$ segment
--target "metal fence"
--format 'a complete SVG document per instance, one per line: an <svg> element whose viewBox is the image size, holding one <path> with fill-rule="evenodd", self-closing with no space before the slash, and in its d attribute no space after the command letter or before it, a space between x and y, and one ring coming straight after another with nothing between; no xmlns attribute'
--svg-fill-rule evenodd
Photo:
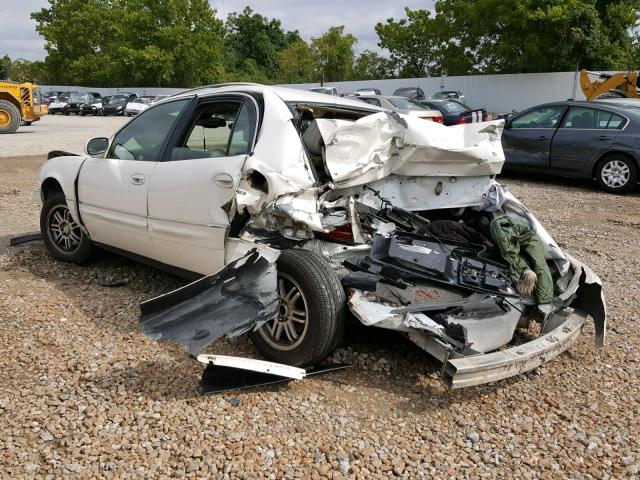
<svg viewBox="0 0 640 480"><path fill-rule="evenodd" d="M500 113L523 109L542 103L568 99L585 100L579 85L579 74L575 72L549 73L463 76L399 79L325 83L325 86L335 86L340 93L349 93L361 88L377 88L385 95L392 95L398 87L420 87L429 96L441 90L460 90L465 96L465 103L474 108L483 107L488 111ZM319 83L286 85L295 88L308 89L319 85Z"/></svg>
<svg viewBox="0 0 640 480"><path fill-rule="evenodd" d="M568 99L585 100L580 88L578 72L557 72L551 73L493 75L481 75L380 80L333 82L324 85L335 86L340 93L350 93L360 88L379 88L384 95L391 95L399 87L420 86L428 97L440 90L460 90L465 96L465 103L474 108L483 107L490 112L501 113L521 110L542 103ZM184 89L174 88L139 87L125 88L90 88L78 86L42 86L42 91L76 91L80 92L95 91L107 96L120 92L134 92L140 95L157 95L178 93ZM319 86L319 83L281 85L294 88L307 89Z"/></svg>

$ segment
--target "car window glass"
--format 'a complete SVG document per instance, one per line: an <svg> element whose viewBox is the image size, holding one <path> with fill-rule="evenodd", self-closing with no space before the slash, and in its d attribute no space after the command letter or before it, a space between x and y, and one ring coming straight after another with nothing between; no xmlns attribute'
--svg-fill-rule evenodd
<svg viewBox="0 0 640 480"><path fill-rule="evenodd" d="M418 109L426 109L423 105L416 102L412 100L405 98L388 98L389 102L396 108L403 109L411 109L409 110Z"/></svg>
<svg viewBox="0 0 640 480"><path fill-rule="evenodd" d="M128 160L153 161L158 161L164 141L188 100L184 99L160 105L145 111L124 127L114 138L108 158Z"/></svg>
<svg viewBox="0 0 640 480"><path fill-rule="evenodd" d="M250 107L248 102L244 102L243 106L238 114L234 124L228 151L228 156L239 155L249 153L251 146L251 142L255 128L254 121L255 116L251 115Z"/></svg>
<svg viewBox="0 0 640 480"><path fill-rule="evenodd" d="M378 99L368 98L362 98L363 101L370 104L380 107L381 105L380 101Z"/></svg>
<svg viewBox="0 0 640 480"><path fill-rule="evenodd" d="M624 126L625 122L625 118L619 115L612 113L609 121L606 127L604 128L611 129L620 129Z"/></svg>
<svg viewBox="0 0 640 480"><path fill-rule="evenodd" d="M562 123L561 128L572 129L620 129L624 122L624 118L611 112L602 110L585 107L571 107L569 110Z"/></svg>
<svg viewBox="0 0 640 480"><path fill-rule="evenodd" d="M557 105L553 106L540 107L529 111L513 119L511 123L511 128L555 128L557 125L564 107Z"/></svg>
<svg viewBox="0 0 640 480"><path fill-rule="evenodd" d="M228 156L228 151L233 130L242 104L237 101L219 101L205 104L198 109L195 114L189 130L183 141L178 146L172 150L171 160L181 160L222 157ZM243 138L239 127L234 150L242 149ZM248 144L248 140L245 144L245 152Z"/></svg>
<svg viewBox="0 0 640 480"><path fill-rule="evenodd" d="M445 101L447 102L443 102L444 108L448 113L461 113L469 111L470 109L463 105L457 102L453 101Z"/></svg>

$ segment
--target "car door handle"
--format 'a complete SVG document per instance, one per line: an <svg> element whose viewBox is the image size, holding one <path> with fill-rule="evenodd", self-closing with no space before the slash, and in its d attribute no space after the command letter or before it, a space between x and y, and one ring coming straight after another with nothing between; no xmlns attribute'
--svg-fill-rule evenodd
<svg viewBox="0 0 640 480"><path fill-rule="evenodd" d="M214 183L219 186L225 188L231 188L234 186L234 182L233 178L230 174L226 173L217 173L213 178Z"/></svg>
<svg viewBox="0 0 640 480"><path fill-rule="evenodd" d="M141 174L132 174L130 178L130 182L134 185L143 185L145 182L145 176Z"/></svg>
<svg viewBox="0 0 640 480"><path fill-rule="evenodd" d="M611 136L603 135L602 135L598 137L598 140L611 140L612 138Z"/></svg>
<svg viewBox="0 0 640 480"><path fill-rule="evenodd" d="M536 139L541 140L547 140L548 138L547 136L543 135L540 136Z"/></svg>

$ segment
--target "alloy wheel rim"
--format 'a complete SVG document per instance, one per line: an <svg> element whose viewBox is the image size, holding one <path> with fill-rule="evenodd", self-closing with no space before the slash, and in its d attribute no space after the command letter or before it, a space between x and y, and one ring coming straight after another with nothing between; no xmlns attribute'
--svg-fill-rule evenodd
<svg viewBox="0 0 640 480"><path fill-rule="evenodd" d="M625 186L628 182L630 178L630 167L620 160L611 160L605 164L601 172L601 178L606 185L611 188L617 188Z"/></svg>
<svg viewBox="0 0 640 480"><path fill-rule="evenodd" d="M55 248L64 254L72 254L78 250L80 246L82 237L82 233L80 228L71 215L69 210L66 206L60 205L55 205L49 212L47 226L48 224L47 232L52 243Z"/></svg>
<svg viewBox="0 0 640 480"><path fill-rule="evenodd" d="M279 312L275 318L267 322L260 328L259 332L264 341L274 348L281 351L289 351L298 347L303 341L306 336L309 325L308 304L299 284L290 276L281 272L278 275L278 290Z"/></svg>

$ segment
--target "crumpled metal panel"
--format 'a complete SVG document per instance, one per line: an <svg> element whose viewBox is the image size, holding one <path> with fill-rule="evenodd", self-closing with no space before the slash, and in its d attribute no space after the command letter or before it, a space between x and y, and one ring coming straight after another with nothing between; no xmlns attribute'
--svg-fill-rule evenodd
<svg viewBox="0 0 640 480"><path fill-rule="evenodd" d="M325 144L325 163L332 180L337 188L359 185L381 179L392 174L412 176L488 176L500 173L504 160L500 138L504 121L477 123L450 127L405 115L379 113L364 117L354 122L328 119L316 119Z"/></svg>
<svg viewBox="0 0 640 480"><path fill-rule="evenodd" d="M192 354L197 354L213 341L224 335L235 336L246 332L253 328L258 328L265 322L276 316L278 312L277 285L277 274L274 257L265 256L256 248L228 264L218 272L173 291L142 303L139 326L147 337L157 340L176 340L186 345Z"/></svg>

